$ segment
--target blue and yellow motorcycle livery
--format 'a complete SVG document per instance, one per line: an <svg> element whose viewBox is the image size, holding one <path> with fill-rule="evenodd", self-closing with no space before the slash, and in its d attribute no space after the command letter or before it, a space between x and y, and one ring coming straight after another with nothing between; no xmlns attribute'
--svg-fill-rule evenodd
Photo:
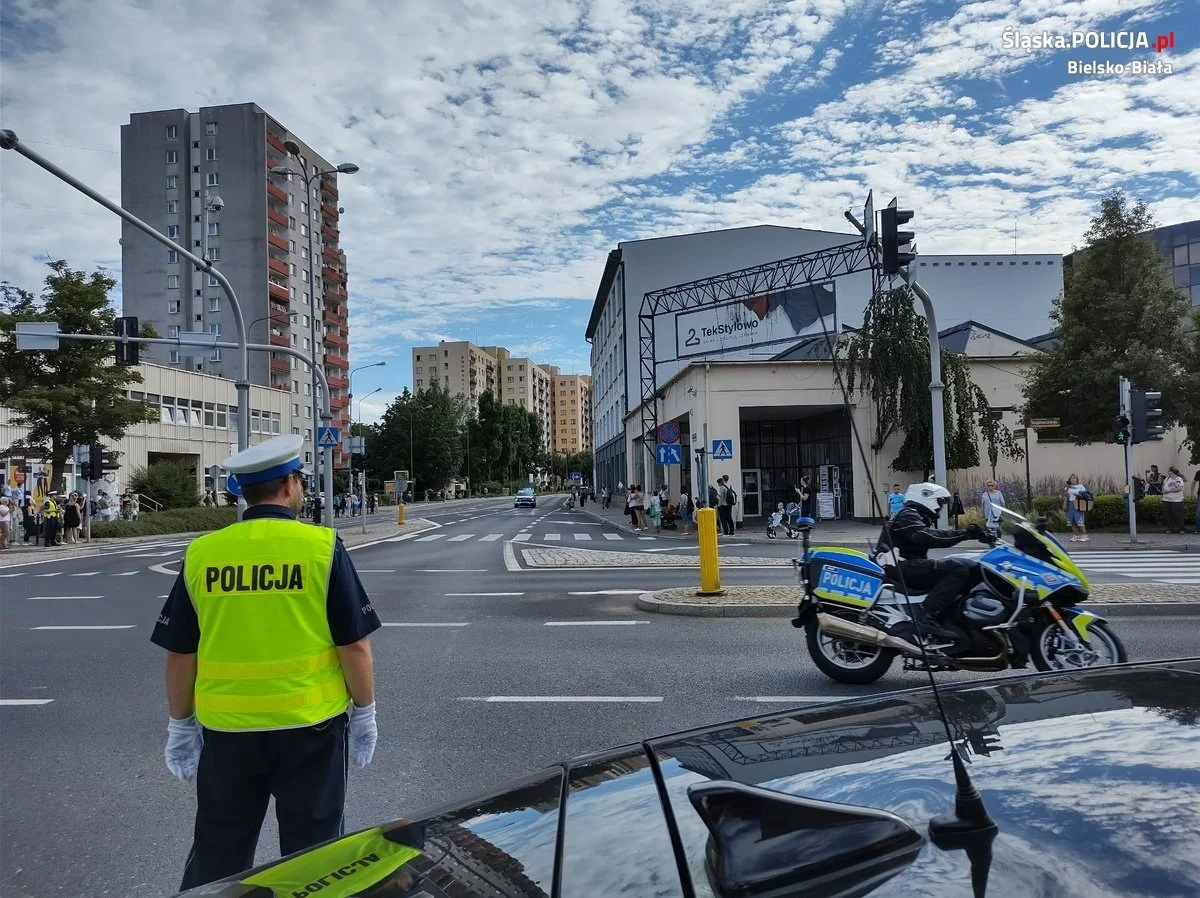
<svg viewBox="0 0 1200 898"><path fill-rule="evenodd" d="M837 682L869 684L885 674L899 654L906 670L926 670L926 659L933 670L999 671L1026 667L1031 658L1038 671L1071 670L1127 661L1125 647L1101 617L1078 606L1089 594L1088 578L1046 528L1004 508L1013 542L997 539L978 560L970 589L940 621L958 634L954 642L927 636L923 652L908 610L926 599L914 583L906 598L889 552L873 557L854 549L809 547L812 519L802 519L803 555L794 562L796 576L805 593L792 626L806 630L808 651L818 669Z"/></svg>

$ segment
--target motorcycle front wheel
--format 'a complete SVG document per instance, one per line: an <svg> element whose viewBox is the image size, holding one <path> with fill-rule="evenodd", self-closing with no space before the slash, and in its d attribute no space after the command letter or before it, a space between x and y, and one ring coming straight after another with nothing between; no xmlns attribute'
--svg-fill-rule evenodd
<svg viewBox="0 0 1200 898"><path fill-rule="evenodd" d="M822 632L814 619L806 624L806 641L809 654L818 669L833 680L847 684L862 685L873 683L884 675L890 667L896 653L888 649L845 640Z"/></svg>
<svg viewBox="0 0 1200 898"><path fill-rule="evenodd" d="M1034 631L1031 656L1035 666L1039 671L1056 671L1075 670L1121 663L1128 661L1126 650L1122 642L1105 623L1095 622L1088 627L1090 642L1086 644L1069 639L1054 621L1045 621Z"/></svg>

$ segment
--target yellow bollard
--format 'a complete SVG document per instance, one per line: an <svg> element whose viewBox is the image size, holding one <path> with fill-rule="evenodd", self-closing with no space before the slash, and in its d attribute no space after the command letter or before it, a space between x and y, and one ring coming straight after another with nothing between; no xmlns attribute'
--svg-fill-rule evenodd
<svg viewBox="0 0 1200 898"><path fill-rule="evenodd" d="M703 596L723 595L724 591L720 584L717 533L717 514L714 508L702 508L697 511L696 518L700 557L700 588L696 595Z"/></svg>
<svg viewBox="0 0 1200 898"><path fill-rule="evenodd" d="M406 504L402 501L397 504L397 521L398 525L403 525L406 521Z"/></svg>

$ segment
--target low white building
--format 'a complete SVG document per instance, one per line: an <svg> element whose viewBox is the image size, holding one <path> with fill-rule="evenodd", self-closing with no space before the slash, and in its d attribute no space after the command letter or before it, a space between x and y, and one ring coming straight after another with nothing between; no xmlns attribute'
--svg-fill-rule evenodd
<svg viewBox="0 0 1200 898"><path fill-rule="evenodd" d="M658 421L677 423L681 436L681 465L659 465L640 439L640 406L628 414L624 452L629 460L629 481L650 489L665 480L676 497L683 483L704 496L696 450L705 447L710 485L726 474L740 495L738 516L754 527L780 502L794 501L793 486L806 474L815 491L826 493L822 517L868 519L875 515L868 486L873 479L882 508L886 509L885 493L896 481L904 486L922 478L924 472L893 472L890 467L902 440L894 436L874 453L873 412L869 398L854 392L847 407L830 363L813 341L790 348L771 361L693 361L660 387ZM941 332L943 347L968 356L974 381L988 394L990 407L1000 412L1004 423L1015 430L1021 423L1014 409L1022 402L1021 387L1031 356L1041 351L1031 343L971 321ZM1114 443L1079 446L1056 436L1054 429L1028 432L1028 479L1037 495L1056 483L1064 490L1069 474L1077 473L1086 484L1124 481L1124 449ZM1024 486L1027 476L1025 460L1000 459L993 473L981 440L979 467L950 472L950 488L973 492L988 477ZM1135 470L1144 471L1153 463L1164 471L1170 464L1186 467L1185 430L1176 427L1159 440L1134 446ZM1116 415L1116 381L1114 377L1113 400Z"/></svg>
<svg viewBox="0 0 1200 898"><path fill-rule="evenodd" d="M193 372L174 367L143 363L138 369L144 382L130 385L127 395L158 410L159 421L132 425L118 443L105 442L106 449L118 451L119 469L106 471L103 479L92 484L91 495L102 489L109 494L125 491L131 471L158 461L172 461L194 472L198 492L206 488L225 489L224 475L214 482L205 474L209 468L226 460L237 448L236 413L237 399L234 381L213 375ZM0 456L5 462L6 484L11 488L31 489L37 499L44 493L47 473L45 460L11 449L14 442L27 436L29 428L12 423L12 412L0 405ZM279 433L295 433L293 395L283 390L252 384L250 391L252 445ZM69 460L65 477L68 489L88 489L77 464Z"/></svg>

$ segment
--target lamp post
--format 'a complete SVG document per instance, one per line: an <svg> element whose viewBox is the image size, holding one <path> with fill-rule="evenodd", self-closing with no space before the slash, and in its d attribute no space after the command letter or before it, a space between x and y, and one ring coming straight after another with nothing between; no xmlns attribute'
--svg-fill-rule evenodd
<svg viewBox="0 0 1200 898"><path fill-rule="evenodd" d="M248 448L250 416L249 400L248 337L241 306L229 279L207 259L196 256L176 241L169 238L22 143L14 132L4 128L0 133L0 149L14 150L118 216L157 242L178 253L198 268L216 279L226 295L234 320L239 360L239 376L235 383L238 401L237 420L238 451ZM239 518L243 505L239 502Z"/></svg>
<svg viewBox="0 0 1200 898"><path fill-rule="evenodd" d="M371 368L386 367L386 361L381 361L375 363L359 366L350 371L348 377L348 397L351 404L351 421L353 425L353 409L352 405L353 401L353 375L358 371ZM363 491L360 495L360 500L362 500L362 509L365 513L365 476L364 481ZM353 492L354 486L353 479L352 456L351 458L350 472L351 476L351 489ZM365 515L363 520L363 527L365 532ZM373 392L377 392L383 388L379 388ZM353 439L353 433L350 438Z"/></svg>
<svg viewBox="0 0 1200 898"><path fill-rule="evenodd" d="M327 174L356 174L360 168L354 163L342 163L331 169L310 173L302 163L299 172L285 165L275 166L269 171L272 175L289 178L294 175L301 178L305 186L305 203L310 209L305 222L308 229L310 302L309 306L311 351L314 371L318 362L317 317L313 308L321 309L321 304L317 301L317 293L322 292L318 272L312 211L313 202L312 189L313 181ZM322 463L332 469L333 455L332 447L322 452L315 442L320 426L316 400L317 386L314 374L312 382L312 428L314 451L314 472L317 482L321 481L320 472ZM286 140L284 146L289 155L299 160L300 146L294 140ZM327 503L332 503L332 489L326 499ZM331 482L331 477L327 476L324 481Z"/></svg>
<svg viewBox="0 0 1200 898"><path fill-rule="evenodd" d="M362 532L366 533L366 511L367 507L366 496L366 469L364 464L361 476L362 480L362 484L360 490L360 513L362 524ZM361 422L361 404L364 399L381 391L383 387L378 387L359 399L359 413L358 418ZM352 485L353 483L353 451L350 455L351 477ZM353 431L354 417L352 414L351 427L351 439L354 439ZM362 437L363 441L364 455L365 458L365 437ZM350 448L353 450L353 443Z"/></svg>

